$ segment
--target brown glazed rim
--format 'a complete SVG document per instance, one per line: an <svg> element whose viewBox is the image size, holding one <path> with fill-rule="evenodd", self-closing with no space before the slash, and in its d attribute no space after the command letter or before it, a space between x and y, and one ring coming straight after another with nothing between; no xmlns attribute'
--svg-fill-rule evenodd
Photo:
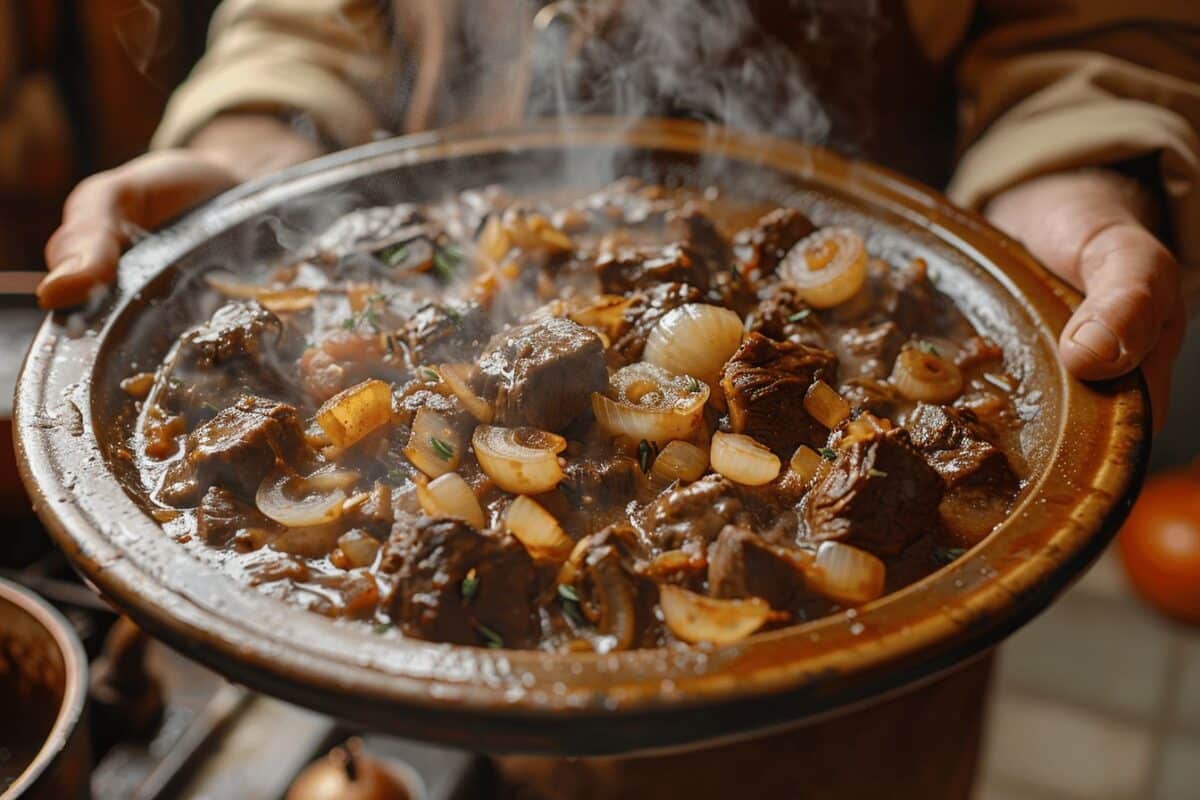
<svg viewBox="0 0 1200 800"><path fill-rule="evenodd" d="M83 647L70 624L60 613L32 592L4 579L0 579L0 599L11 603L32 618L50 634L63 659L64 681L63 696L53 725L42 746L33 760L10 787L0 794L0 799L18 797L35 784L65 750L77 726L85 723L83 719L88 687L88 664Z"/></svg>
<svg viewBox="0 0 1200 800"><path fill-rule="evenodd" d="M589 120L537 125L482 137L430 134L376 143L312 162L225 195L132 250L123 262L121 284L102 331L70 336L63 314L47 319L26 362L15 402L20 468L39 514L70 559L112 602L166 642L236 680L286 699L394 733L479 749L585 755L645 751L745 735L834 713L932 677L986 650L1035 615L1091 563L1115 534L1140 485L1148 450L1149 409L1139 374L1102 385L1083 385L1057 365L1043 386L1060 395L1062 412L1046 468L1007 522L965 556L932 576L863 608L755 637L728 647L647 650L604 655L501 651L429 643L338 624L248 590L187 554L124 492L101 455L92 393L100 390L95 363L123 309L143 303L137 289L207 239L286 200L384 170L475 155L577 147L612 148L698 154L758 165L823 186L879 212L895 215L960 253L990 276L1033 326L1020 334L1051 348L1078 297L1053 278L1018 245L935 193L888 171L807 146L688 122Z"/></svg>

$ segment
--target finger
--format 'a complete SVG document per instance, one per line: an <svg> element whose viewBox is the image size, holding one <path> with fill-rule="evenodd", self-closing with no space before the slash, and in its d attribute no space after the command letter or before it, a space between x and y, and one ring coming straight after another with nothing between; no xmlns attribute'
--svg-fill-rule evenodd
<svg viewBox="0 0 1200 800"><path fill-rule="evenodd" d="M1066 367L1080 379L1097 380L1119 376L1137 367L1156 344L1180 297L1178 267L1168 251L1147 231L1134 223L1119 223L1101 229L1080 249L1079 274L1087 295L1068 323L1060 339L1060 354Z"/></svg>
<svg viewBox="0 0 1200 800"><path fill-rule="evenodd" d="M81 303L96 284L112 282L121 251L129 245L135 232L154 227L201 201L233 185L236 181L229 173L189 153L163 152L145 156L115 170L90 177L77 187L65 203L63 223L47 243L45 254L50 274L37 291L42 307L53 308Z"/></svg>
<svg viewBox="0 0 1200 800"><path fill-rule="evenodd" d="M1173 364L1182 348L1186 331L1186 310L1181 296L1160 335L1158 342L1142 362L1142 368L1149 392L1153 423L1155 432L1159 432L1165 423L1170 409L1170 390Z"/></svg>

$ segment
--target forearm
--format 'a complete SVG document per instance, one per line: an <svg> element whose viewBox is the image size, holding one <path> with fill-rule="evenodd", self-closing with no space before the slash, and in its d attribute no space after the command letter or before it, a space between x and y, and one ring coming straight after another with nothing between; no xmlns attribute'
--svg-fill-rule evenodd
<svg viewBox="0 0 1200 800"><path fill-rule="evenodd" d="M232 113L219 116L208 122L191 137L186 147L220 166L244 181L308 160L322 154L324 150L317 142L295 130L291 125L274 115L247 113Z"/></svg>

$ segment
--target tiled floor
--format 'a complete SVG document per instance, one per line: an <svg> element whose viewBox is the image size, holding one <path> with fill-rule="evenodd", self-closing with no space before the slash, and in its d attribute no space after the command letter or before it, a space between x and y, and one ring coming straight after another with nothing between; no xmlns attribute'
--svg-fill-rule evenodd
<svg viewBox="0 0 1200 800"><path fill-rule="evenodd" d="M979 800L1193 800L1200 797L1200 630L1169 622L1144 607L1129 590L1114 555L1109 554L1076 586L1034 622L1014 636L1002 649L992 702Z"/></svg>

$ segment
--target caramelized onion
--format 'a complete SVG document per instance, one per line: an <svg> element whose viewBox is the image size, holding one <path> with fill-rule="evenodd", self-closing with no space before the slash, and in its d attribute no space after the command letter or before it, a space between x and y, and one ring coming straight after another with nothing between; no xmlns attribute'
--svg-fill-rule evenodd
<svg viewBox="0 0 1200 800"><path fill-rule="evenodd" d="M508 428L481 424L474 431L472 445L481 468L502 490L518 494L538 494L554 488L564 477L557 455L566 448L566 441L561 436L531 428Z"/></svg>
<svg viewBox="0 0 1200 800"><path fill-rule="evenodd" d="M689 437L702 423L704 407L710 395L710 389L706 384L688 376L674 376L660 367L645 362L624 367L611 376L610 387L615 399L594 392L592 399L592 408L599 425L608 433L658 443Z"/></svg>
<svg viewBox="0 0 1200 800"><path fill-rule="evenodd" d="M944 403L953 400L961 393L963 386L962 376L956 365L938 355L913 347L906 347L897 358L890 379L902 396L910 400L937 403Z"/></svg>
<svg viewBox="0 0 1200 800"><path fill-rule="evenodd" d="M690 643L709 642L715 644L727 644L739 641L758 630L767 620L771 611L770 606L760 598L726 600L716 599L694 593L671 584L663 584L659 586L661 610L667 626L677 638Z"/></svg>
<svg viewBox="0 0 1200 800"><path fill-rule="evenodd" d="M829 308L839 305L854 296L863 287L867 272L867 254L862 237L849 228L824 228L811 234L788 251L778 268L778 273L783 281L794 288L799 296L810 305L817 308Z"/></svg>
<svg viewBox="0 0 1200 800"><path fill-rule="evenodd" d="M338 547L344 555L348 564L352 568L360 568L372 566L380 548L380 542L368 533L360 529L353 529L338 537L337 542Z"/></svg>
<svg viewBox="0 0 1200 800"><path fill-rule="evenodd" d="M205 280L210 286L224 296L232 299L255 300L270 311L277 314L307 310L314 304L317 294L315 289L303 287L271 288L247 281L227 271L215 271L205 274Z"/></svg>
<svg viewBox="0 0 1200 800"><path fill-rule="evenodd" d="M814 562L806 574L806 587L816 593L845 605L859 605L880 597L883 593L886 575L886 567L880 559L867 551L835 541L825 541L820 545Z"/></svg>
<svg viewBox="0 0 1200 800"><path fill-rule="evenodd" d="M563 531L557 520L538 503L526 496L521 495L514 500L507 510L504 521L506 530L521 542L534 561L559 563L565 561L572 552L574 543Z"/></svg>
<svg viewBox="0 0 1200 800"><path fill-rule="evenodd" d="M257 508L267 517L289 528L302 528L324 525L336 521L342 514L346 493L341 487L328 491L315 490L303 477L274 472L266 477L258 488L255 499Z"/></svg>
<svg viewBox="0 0 1200 800"><path fill-rule="evenodd" d="M744 332L742 321L737 313L729 309L713 305L692 303L684 305L670 311L657 323L648 336L643 356L645 361L663 368L672 374L693 376L716 389L722 368L741 343Z"/></svg>
<svg viewBox="0 0 1200 800"><path fill-rule="evenodd" d="M617 338L626 327L625 312L632 302L630 298L620 295L600 295L589 305L568 311L566 315L574 322L604 335L610 340Z"/></svg>
<svg viewBox="0 0 1200 800"><path fill-rule="evenodd" d="M850 408L848 402L827 384L823 381L819 380L813 383L808 390L803 401L804 407L808 414L825 428L834 429L850 416Z"/></svg>
<svg viewBox="0 0 1200 800"><path fill-rule="evenodd" d="M316 413L316 421L325 432L332 444L343 449L353 445L378 428L388 423L392 416L391 390L388 384L378 379L371 379L346 389L327 400Z"/></svg>
<svg viewBox="0 0 1200 800"><path fill-rule="evenodd" d="M490 423L494 415L493 409L487 402L472 391L469 384L469 378L472 371L472 366L468 364L443 364L438 371L450 390L459 400L467 411L480 423Z"/></svg>
<svg viewBox="0 0 1200 800"><path fill-rule="evenodd" d="M421 480L416 481L416 493L418 501L425 513L432 517L448 517L461 520L478 530L485 528L485 517L477 497L472 489L460 475L454 472L448 472L428 482Z"/></svg>
<svg viewBox="0 0 1200 800"><path fill-rule="evenodd" d="M735 483L752 486L764 485L777 477L781 468L780 459L769 449L752 438L743 434L717 432L713 434L710 455L711 464L714 470Z"/></svg>
<svg viewBox="0 0 1200 800"><path fill-rule="evenodd" d="M790 460L789 466L803 484L807 485L816 475L821 466L823 459L816 451L805 445L799 445Z"/></svg>
<svg viewBox="0 0 1200 800"><path fill-rule="evenodd" d="M680 440L675 440L670 442L663 448L655 459L651 472L654 477L665 482L681 481L692 482L703 476L708 467L709 458L706 450L692 443Z"/></svg>
<svg viewBox="0 0 1200 800"><path fill-rule="evenodd" d="M443 415L426 406L419 409L414 417L408 443L403 452L406 458L426 475L432 478L454 471L461 462L463 446L458 432Z"/></svg>

